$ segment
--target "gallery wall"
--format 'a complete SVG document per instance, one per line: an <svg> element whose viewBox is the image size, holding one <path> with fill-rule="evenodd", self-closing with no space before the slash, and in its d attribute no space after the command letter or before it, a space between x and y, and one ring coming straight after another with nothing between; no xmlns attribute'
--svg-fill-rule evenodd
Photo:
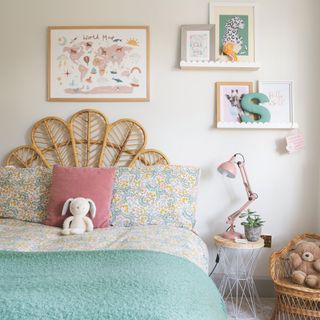
<svg viewBox="0 0 320 320"><path fill-rule="evenodd" d="M91 107L103 112L113 121L125 117L134 118L145 126L148 136L148 145L164 151L173 164L195 165L202 169L196 230L213 250L212 237L225 229L225 217L245 202L245 194L240 177L234 180L224 178L217 173L216 167L236 152L244 153L253 190L259 194L259 199L252 205L267 221L263 232L273 236L273 249L264 249L256 274L257 278L268 278L268 258L271 252L281 247L297 233L319 230L318 206L319 182L318 158L319 154L319 108L318 104L319 78L319 19L320 5L318 0L257 0L256 29L257 60L262 64L261 70L254 72L228 71L183 71L179 70L180 24L203 24L208 22L208 0L164 0L160 1L132 0L56 0L2 1L0 14L1 36L0 63L0 158L3 159L12 148L29 142L30 127L37 120L50 114L66 118L78 110ZM149 25L151 33L151 102L97 102L93 103L77 102L46 102L47 28L52 25ZM225 130L215 128L215 81L254 81L259 80L294 80L294 94L296 119L305 138L305 151L290 155L283 153L283 139L290 132L286 130Z"/></svg>

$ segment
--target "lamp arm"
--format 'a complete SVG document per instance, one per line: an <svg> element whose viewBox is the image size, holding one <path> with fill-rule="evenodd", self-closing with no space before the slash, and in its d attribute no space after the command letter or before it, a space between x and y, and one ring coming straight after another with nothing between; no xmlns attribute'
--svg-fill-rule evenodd
<svg viewBox="0 0 320 320"><path fill-rule="evenodd" d="M259 197L256 193L252 192L251 188L247 174L244 164L244 161L238 161L237 164L239 168L244 186L248 197L248 201L240 208L229 216L228 216L227 220L227 224L229 224L233 230L233 228L234 222L241 213L242 212L254 201ZM234 157L236 156L235 154Z"/></svg>
<svg viewBox="0 0 320 320"><path fill-rule="evenodd" d="M227 221L226 223L232 226L233 226L235 221L240 214L255 200L256 200L256 196L255 198L247 201L241 208L237 210L229 216L228 215Z"/></svg>
<svg viewBox="0 0 320 320"><path fill-rule="evenodd" d="M239 172L240 170L242 180L245 187L246 192L249 200L252 196L254 193L252 192L248 177L244 164L244 162L238 162L237 164L239 168Z"/></svg>

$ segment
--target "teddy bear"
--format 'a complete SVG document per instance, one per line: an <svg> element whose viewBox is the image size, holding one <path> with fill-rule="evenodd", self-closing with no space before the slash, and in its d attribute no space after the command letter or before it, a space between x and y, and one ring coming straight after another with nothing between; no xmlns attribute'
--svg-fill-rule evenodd
<svg viewBox="0 0 320 320"><path fill-rule="evenodd" d="M87 232L93 231L93 224L91 219L85 215L90 211L92 218L94 218L96 213L96 208L95 204L92 200L79 197L77 198L69 198L64 204L62 211L62 216L66 215L70 204L70 211L72 215L64 220L63 226L62 235L77 234L81 234Z"/></svg>
<svg viewBox="0 0 320 320"><path fill-rule="evenodd" d="M311 288L320 289L320 246L313 242L301 241L297 245L294 251L289 255L289 259L294 270L292 273L292 281L298 284L302 285L306 285Z"/></svg>

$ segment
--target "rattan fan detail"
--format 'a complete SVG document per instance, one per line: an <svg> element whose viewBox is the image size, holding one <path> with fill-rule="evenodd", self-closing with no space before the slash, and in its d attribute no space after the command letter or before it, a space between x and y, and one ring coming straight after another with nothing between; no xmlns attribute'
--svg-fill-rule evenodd
<svg viewBox="0 0 320 320"><path fill-rule="evenodd" d="M291 264L289 263L288 256L290 252L296 245L299 241L320 241L320 234L303 234L292 240L288 245L278 252L273 253L270 259L270 271L272 279L273 280L277 296L276 304L272 319L277 320L288 319L315 320L320 318L320 290L313 289L292 283L290 279L292 271Z"/></svg>
<svg viewBox="0 0 320 320"><path fill-rule="evenodd" d="M64 166L93 167L145 166L164 164L168 164L169 162L166 156L161 152L155 149L145 149L147 138L144 127L133 119L121 119L110 124L104 114L96 110L86 109L76 113L71 117L69 122L57 117L47 117L39 121L33 126L31 136L32 144L16 148L9 155L6 162L7 165L19 167L30 167L42 165L51 168L55 163Z"/></svg>
<svg viewBox="0 0 320 320"><path fill-rule="evenodd" d="M170 163L169 162L166 156L162 153L157 150L151 149L146 149L144 150L138 154L134 162L134 165L138 167L139 166L145 166L160 165L164 165L168 163Z"/></svg>
<svg viewBox="0 0 320 320"><path fill-rule="evenodd" d="M140 152L144 147L146 143L146 136L144 128L137 122L133 120L129 119L122 119L111 124L108 130L107 135L104 151L104 153L102 156L100 164L104 167L123 166L132 166L135 158Z"/></svg>
<svg viewBox="0 0 320 320"><path fill-rule="evenodd" d="M62 166L76 166L74 153L72 148L72 144L70 134L69 125L62 119L55 117L48 117L39 121L33 126L32 131L32 141L33 145L40 155L47 167L51 167L55 164L59 164Z"/></svg>
<svg viewBox="0 0 320 320"><path fill-rule="evenodd" d="M76 165L82 167L98 167L100 159L102 153L108 125L108 121L106 117L101 113L97 111L89 110L83 110L73 115L70 121L70 126L72 143L74 147L73 151L75 156Z"/></svg>
<svg viewBox="0 0 320 320"><path fill-rule="evenodd" d="M18 147L11 151L11 152L7 159L7 163L5 163L9 166L20 167L27 167L44 166L44 163L39 155L35 149L35 148L30 145L24 145L26 146L22 146Z"/></svg>

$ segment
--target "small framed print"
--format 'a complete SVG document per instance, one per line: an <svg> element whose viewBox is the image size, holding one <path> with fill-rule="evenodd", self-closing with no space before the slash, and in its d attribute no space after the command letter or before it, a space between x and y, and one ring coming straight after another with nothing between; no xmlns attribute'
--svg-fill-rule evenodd
<svg viewBox="0 0 320 320"><path fill-rule="evenodd" d="M48 101L149 101L149 26L93 26L85 27L60 26L48 28Z"/></svg>
<svg viewBox="0 0 320 320"><path fill-rule="evenodd" d="M215 24L215 60L220 62L225 61L229 61L250 62L255 62L255 6L251 3L244 3L212 2L210 6L210 22Z"/></svg>
<svg viewBox="0 0 320 320"><path fill-rule="evenodd" d="M264 94L269 98L269 102L264 105L270 111L271 115L271 120L270 122L281 127L285 128L290 127L294 127L294 116L293 93L293 81L259 81L258 86L259 92Z"/></svg>
<svg viewBox="0 0 320 320"><path fill-rule="evenodd" d="M181 61L190 62L208 62L214 60L214 25L182 25L181 28Z"/></svg>
<svg viewBox="0 0 320 320"><path fill-rule="evenodd" d="M217 128L234 128L242 122L241 117L244 112L241 106L241 101L244 95L248 94L253 92L253 82L216 82L216 99L217 121Z"/></svg>

